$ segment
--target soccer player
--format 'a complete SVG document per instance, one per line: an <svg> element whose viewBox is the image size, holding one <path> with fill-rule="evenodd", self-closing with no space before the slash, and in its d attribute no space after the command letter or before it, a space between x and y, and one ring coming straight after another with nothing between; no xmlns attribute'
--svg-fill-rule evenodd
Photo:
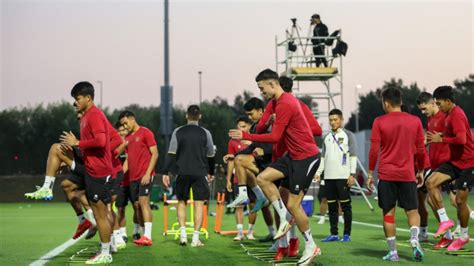
<svg viewBox="0 0 474 266"><path fill-rule="evenodd" d="M128 172L124 174L123 180L120 185L120 191L117 196L116 202L117 212L117 218L120 228L121 235L125 242L128 242L128 238L126 228L126 218L125 213L128 202L131 202L132 208L134 209L133 216L134 227L133 240L137 240L141 238L140 233L140 224L143 226L143 221L140 223L139 220L140 216L136 214L139 212L133 203L131 196L130 187L130 181ZM126 136L128 136L129 132L119 121L114 125L122 139L126 142ZM127 156L125 152L122 152L119 157L122 164L122 166L125 161Z"/></svg>
<svg viewBox="0 0 474 266"><path fill-rule="evenodd" d="M389 248L388 254L383 257L384 260L393 261L399 261L396 244L395 208L397 204L405 210L410 228L411 237L410 242L413 249L413 258L417 261L421 261L424 255L418 240L420 221L420 217L418 213L417 180L418 186L422 186L424 155L425 151L423 130L420 119L401 110L402 100L401 90L394 88L389 88L382 91L382 98L383 108L386 114L376 118L373 123L371 135L371 145L369 155L369 171L367 185L369 189L373 189L373 174L379 155L378 172L378 200L379 206L383 211L384 230ZM415 157L419 168L416 175L414 169Z"/></svg>
<svg viewBox="0 0 474 266"><path fill-rule="evenodd" d="M124 171L129 173L131 196L134 204L144 222L144 235L139 239L134 241L135 244L141 246L152 246L152 224L153 216L150 204L150 195L155 173L155 167L158 157L158 150L156 141L153 132L147 128L139 125L136 120L134 112L126 110L119 115L119 121L130 133L126 138L128 144L126 149L127 153L127 157L124 166Z"/></svg>
<svg viewBox="0 0 474 266"><path fill-rule="evenodd" d="M86 170L85 181L85 188L86 194L92 208L97 224L101 242L101 253L87 260L85 264L95 264L112 263L112 258L110 251L110 245L112 229L108 216L111 215L107 205L111 200L110 192L107 187L112 174L112 163L110 144L110 135L107 124L109 123L107 119L101 110L94 105L94 89L91 83L87 82L79 82L71 89L71 95L75 100L77 111L84 113L80 123L80 132L81 140L79 140L70 132L64 132L61 138L62 143L74 147L79 147L83 154L83 158Z"/></svg>
<svg viewBox="0 0 474 266"><path fill-rule="evenodd" d="M224 158L224 162L227 163L227 174L226 178L227 180L226 189L230 192L238 192L235 188L233 190L233 183L231 179L234 175L234 183L237 183L237 177L238 173L234 169L234 162L235 154L240 151L244 150L252 142L243 140L237 141L239 140L230 139L228 145L228 151ZM241 241L245 239L245 236L243 232L243 220L244 216L243 209L243 205L237 205L235 213L238 234L234 239L234 241ZM250 119L246 116L240 116L237 121L237 128L241 129L242 131L249 132L251 123ZM247 238L250 240L255 240L255 237L253 235L253 228L255 224L256 218L256 213L249 213L248 217L249 221L249 228L247 234ZM249 197L251 204L248 205L253 207L255 200L255 195L250 191ZM233 173L235 172L235 176Z"/></svg>
<svg viewBox="0 0 474 266"><path fill-rule="evenodd" d="M431 94L427 92L422 92L417 99L417 106L424 115L428 117L428 121L426 131L429 132L445 132L445 124L446 114L440 111ZM428 154L429 156L430 172L425 173L425 177L428 177L432 170L436 170L438 168L444 163L448 161L450 156L449 149L449 145L446 143L431 143L429 146L429 150ZM433 246L433 249L447 248L452 243L453 239L452 233L450 229L448 229L445 234L438 243ZM426 208L419 209L421 220L421 230L420 234L421 236L420 241L427 237L427 213ZM424 207L424 203L428 192L426 187L427 183L426 182L419 192L419 196L420 206ZM439 216L430 199L428 202L435 213L435 217L439 220Z"/></svg>
<svg viewBox="0 0 474 266"><path fill-rule="evenodd" d="M187 124L175 129L172 135L166 160L165 167L165 175L163 175L163 183L168 188L170 184L170 180L168 173L173 169L177 169L176 192L178 203L178 219L181 231L180 238L180 244L184 246L187 245L186 225L186 204L189 198L191 188L193 192L194 202L194 233L192 238L191 247L201 247L205 245L199 240L200 231L202 224L203 209L204 201L209 198L209 188L208 183L214 179L215 163L215 150L211 133L206 129L198 124L201 117L200 107L196 105L192 105L188 107L186 116Z"/></svg>
<svg viewBox="0 0 474 266"><path fill-rule="evenodd" d="M350 192L350 187L354 185L357 166L357 145L355 135L351 132L343 128L343 115L341 110L334 109L329 112L329 123L332 131L326 135L323 140L323 148L320 165L316 173L317 182L324 171L325 191L329 208L330 232L331 234L321 241L323 242L331 242L336 241L347 242L351 241L352 210ZM342 239L339 238L338 231L338 227L339 205L339 201L344 217L344 233Z"/></svg>
<svg viewBox="0 0 474 266"><path fill-rule="evenodd" d="M286 237L279 238L278 247L274 259L278 261L283 259L284 256L295 257L297 256L299 249L299 240L296 234L296 226L293 224L289 232L290 241L288 242ZM275 110L276 101L270 99L265 109L265 112L256 127L258 133L264 133L272 124L276 117ZM313 136L322 136L322 130L309 108L305 103L298 99L300 106L305 118L309 125ZM279 189L280 195L284 204L288 204L289 190L289 181L287 176L286 178L275 182L275 184ZM284 142L278 142L273 144L272 161L275 162L287 153L287 149ZM291 78L285 77L279 77L279 83L284 92L292 93L293 81ZM280 223L279 217L276 213L275 218L277 224ZM255 211L259 205L257 205L253 211Z"/></svg>
<svg viewBox="0 0 474 266"><path fill-rule="evenodd" d="M306 265L311 263L315 256L320 255L320 249L314 242L311 232L308 219L301 206L301 202L312 180L319 163L319 151L314 141L310 127L304 115L299 102L295 97L288 93L284 92L279 83L278 74L270 69L266 69L259 73L256 78L257 84L263 96L276 101L275 113L276 117L272 127L272 132L265 134L250 134L237 130L230 130L229 135L235 139L245 139L253 141L274 143L283 142L288 150L287 154L265 169L257 178L258 184L279 214L281 221L275 239L281 238L288 232L295 220L305 239L305 249L303 255L297 263L301 265ZM273 182L286 177L289 177L290 194L286 208L280 196L277 188Z"/></svg>
<svg viewBox="0 0 474 266"><path fill-rule="evenodd" d="M448 161L439 166L429 178L427 182L428 192L434 206L437 210L440 220L440 224L438 229L435 234L435 238L441 236L454 226L454 222L449 219L443 204L441 192L439 187L443 183L447 181L455 180L457 212L461 225L461 232L460 237L452 242L447 249L449 251L455 251L460 249L469 242L468 229L469 217L470 213L467 204L468 195L470 190L474 184L474 145L468 120L463 110L455 104L453 88L449 86L441 86L436 89L433 94L436 103L441 111L447 115L445 119L445 128L444 132L427 132L427 137L428 143L446 143L449 145L450 157Z"/></svg>

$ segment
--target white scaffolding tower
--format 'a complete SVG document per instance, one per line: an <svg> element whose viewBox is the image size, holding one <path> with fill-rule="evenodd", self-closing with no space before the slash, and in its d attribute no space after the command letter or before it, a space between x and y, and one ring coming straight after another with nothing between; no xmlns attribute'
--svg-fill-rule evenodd
<svg viewBox="0 0 474 266"><path fill-rule="evenodd" d="M286 35L284 40L280 42L276 36L275 40L276 68L281 75L289 77L296 81L296 85L294 95L298 97L309 97L314 100L327 102L327 111L320 110L318 106L312 106L312 112L318 118L323 117L327 117L330 110L334 108L338 108L343 109L343 70L342 57L332 55L332 48L336 42L341 39L341 30L336 34L331 34L334 36L322 37L303 37L295 36L287 30ZM333 40L331 45L325 45L324 55L316 57L313 53L313 45L310 40L320 39L323 41ZM326 58L329 67L316 67L315 62L316 58ZM304 92L300 89L300 82L303 82L311 88L310 91ZM296 45L296 51L290 51L289 47ZM318 83L324 86L317 86ZM278 58L283 55L282 59Z"/></svg>

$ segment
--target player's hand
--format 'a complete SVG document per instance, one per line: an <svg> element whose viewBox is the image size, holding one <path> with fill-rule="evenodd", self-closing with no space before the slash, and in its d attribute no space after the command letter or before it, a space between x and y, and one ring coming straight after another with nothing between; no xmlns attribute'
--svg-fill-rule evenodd
<svg viewBox="0 0 474 266"><path fill-rule="evenodd" d="M313 179L315 182L320 182L321 178L319 175L315 175Z"/></svg>
<svg viewBox="0 0 474 266"><path fill-rule="evenodd" d="M419 188L423 186L424 184L424 172L423 170L419 170L416 175L417 181L417 188Z"/></svg>
<svg viewBox="0 0 474 266"><path fill-rule="evenodd" d="M258 147L254 149L253 152L257 154L257 156L263 156L264 154L264 150L261 148Z"/></svg>
<svg viewBox="0 0 474 266"><path fill-rule="evenodd" d="M266 123L265 124L266 127L270 127L268 126L272 125L276 118L276 113L275 113L271 115L270 116Z"/></svg>
<svg viewBox="0 0 474 266"><path fill-rule="evenodd" d="M428 143L441 143L442 141L442 133L438 132L432 132L428 131L427 134L427 139Z"/></svg>
<svg viewBox="0 0 474 266"><path fill-rule="evenodd" d="M207 179L208 183L212 183L215 178L215 176L213 175L208 174L207 177Z"/></svg>
<svg viewBox="0 0 474 266"><path fill-rule="evenodd" d="M148 185L150 183L151 177L151 176L146 174L142 177L141 181L141 185L144 186Z"/></svg>
<svg viewBox="0 0 474 266"><path fill-rule="evenodd" d="M162 178L163 183L167 189L170 185L170 177L167 175L163 175Z"/></svg>
<svg viewBox="0 0 474 266"><path fill-rule="evenodd" d="M355 184L355 180L354 176L350 175L348 178L347 182L347 186L350 188L351 187Z"/></svg>
<svg viewBox="0 0 474 266"><path fill-rule="evenodd" d="M224 163L226 163L229 161L227 160L232 160L234 159L234 155L232 154L228 154L224 156L223 159Z"/></svg>
<svg viewBox="0 0 474 266"><path fill-rule="evenodd" d="M233 129L229 130L229 137L231 137L233 139L241 140L243 138L243 134L241 130L236 129Z"/></svg>
<svg viewBox="0 0 474 266"><path fill-rule="evenodd" d="M61 143L64 144L71 146L77 146L79 143L78 139L76 138L74 134L70 131L69 132L63 131L63 133L60 137Z"/></svg>
<svg viewBox="0 0 474 266"><path fill-rule="evenodd" d="M227 179L226 188L228 192L233 192L231 180L230 182L230 179Z"/></svg>
<svg viewBox="0 0 474 266"><path fill-rule="evenodd" d="M372 171L369 171L367 182L367 187L370 191L374 191L375 189L373 179L373 175Z"/></svg>

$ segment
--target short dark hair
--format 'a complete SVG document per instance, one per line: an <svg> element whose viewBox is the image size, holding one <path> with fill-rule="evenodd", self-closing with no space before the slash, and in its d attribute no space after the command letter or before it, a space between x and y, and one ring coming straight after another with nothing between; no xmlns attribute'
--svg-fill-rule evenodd
<svg viewBox="0 0 474 266"><path fill-rule="evenodd" d="M126 111L121 112L118 118L120 120L125 117L131 117L135 118L135 114L132 112L128 110L124 110Z"/></svg>
<svg viewBox="0 0 474 266"><path fill-rule="evenodd" d="M310 17L313 19L320 19L320 15L318 14L314 14Z"/></svg>
<svg viewBox="0 0 474 266"><path fill-rule="evenodd" d="M429 103L432 99L433 101L433 97L430 93L426 92L423 92L418 96L416 101L417 105L424 103L424 104Z"/></svg>
<svg viewBox="0 0 474 266"><path fill-rule="evenodd" d="M74 99L75 98L78 96L90 96L93 100L94 98L94 89L93 85L89 82L85 81L81 81L75 85L74 86L71 91L71 95Z"/></svg>
<svg viewBox="0 0 474 266"><path fill-rule="evenodd" d="M382 94L382 101L386 101L387 102L391 105L395 107L397 107L401 106L402 102L402 93L400 89L396 88L388 88L384 90L383 90L381 96Z"/></svg>
<svg viewBox="0 0 474 266"><path fill-rule="evenodd" d="M264 109L264 102L260 99L256 97L252 97L245 103L243 107L246 112L249 112L255 109Z"/></svg>
<svg viewBox="0 0 474 266"><path fill-rule="evenodd" d="M120 120L119 120L115 123L114 127L116 127L114 128L118 130L119 128L123 126L120 122Z"/></svg>
<svg viewBox="0 0 474 266"><path fill-rule="evenodd" d="M337 115L341 118L343 118L343 115L342 111L336 108L337 109L333 109L329 112L329 116L333 115Z"/></svg>
<svg viewBox="0 0 474 266"><path fill-rule="evenodd" d="M256 76L256 82L262 81L265 80L276 80L278 83L279 78L278 74L274 71L270 69L266 69L262 71Z"/></svg>
<svg viewBox="0 0 474 266"><path fill-rule="evenodd" d="M441 86L437 88L436 88L433 94L433 97L437 99L445 100L449 100L454 103L455 102L454 93L454 89L450 86Z"/></svg>
<svg viewBox="0 0 474 266"><path fill-rule="evenodd" d="M292 91L293 84L293 80L290 78L285 76L281 76L279 79L279 81L280 85L285 92L291 93Z"/></svg>
<svg viewBox="0 0 474 266"><path fill-rule="evenodd" d="M196 121L199 120L200 112L200 107L197 105L190 105L187 110L187 113L188 119Z"/></svg>
<svg viewBox="0 0 474 266"><path fill-rule="evenodd" d="M244 122L248 124L252 124L252 122L248 116L246 115L242 115L240 116L239 116L236 122L238 123L240 122Z"/></svg>

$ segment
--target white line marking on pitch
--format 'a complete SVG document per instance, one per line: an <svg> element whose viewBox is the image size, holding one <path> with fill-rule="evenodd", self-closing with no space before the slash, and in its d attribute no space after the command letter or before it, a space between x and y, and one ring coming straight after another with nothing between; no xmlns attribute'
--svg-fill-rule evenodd
<svg viewBox="0 0 474 266"><path fill-rule="evenodd" d="M41 257L37 260L31 263L30 266L42 266L44 265L52 259L63 252L70 247L79 241L84 236L87 234L88 230L86 230L86 232L82 234L82 236L75 240L74 239L70 239L64 243L50 251Z"/></svg>
<svg viewBox="0 0 474 266"><path fill-rule="evenodd" d="M366 223L364 222L352 221L352 224L354 224L366 226L376 228L383 229L383 227L382 225ZM410 232L410 230L402 228L398 228L397 226L396 230L399 231L406 232ZM319 215L313 215L313 217L321 218L320 217ZM432 236L435 234L433 233L428 233L428 235ZM474 241L474 239L472 238L470 238L470 241ZM325 220L327 220L326 217Z"/></svg>

